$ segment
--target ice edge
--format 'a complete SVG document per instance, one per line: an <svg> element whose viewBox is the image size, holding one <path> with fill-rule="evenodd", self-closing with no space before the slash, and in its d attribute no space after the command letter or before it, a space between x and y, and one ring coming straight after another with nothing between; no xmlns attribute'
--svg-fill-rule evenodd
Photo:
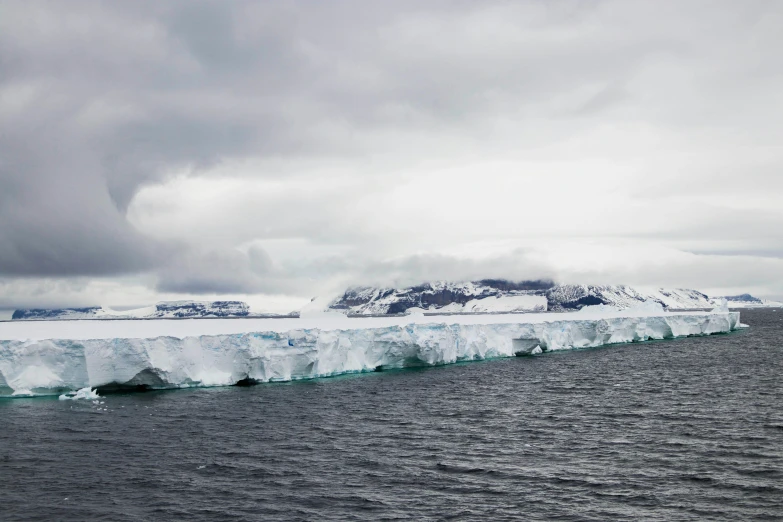
<svg viewBox="0 0 783 522"><path fill-rule="evenodd" d="M311 379L397 368L444 365L459 362L531 354L539 348L544 351L597 347L612 344L726 333L740 328L739 312L714 311L706 314L670 314L655 316L560 320L540 323L456 324L438 323L338 330L303 329L280 332L258 332L177 338L161 337L142 339L125 338L82 340L57 339L30 341L0 341L0 388L12 397L57 395L86 388L105 390L136 390L223 386Z"/></svg>

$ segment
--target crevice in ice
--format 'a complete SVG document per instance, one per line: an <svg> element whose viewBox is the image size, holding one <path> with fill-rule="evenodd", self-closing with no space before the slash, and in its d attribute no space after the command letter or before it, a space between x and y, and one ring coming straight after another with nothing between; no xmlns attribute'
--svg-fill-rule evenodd
<svg viewBox="0 0 783 522"><path fill-rule="evenodd" d="M125 383L124 384L132 386L148 386L152 388L156 388L163 387L170 384L165 380L156 372L150 369L145 369L136 374L133 378Z"/></svg>
<svg viewBox="0 0 783 522"><path fill-rule="evenodd" d="M416 356L404 358L401 365L402 368L418 368L434 366L445 364L445 363L436 361L430 362L424 359L423 359L421 355Z"/></svg>
<svg viewBox="0 0 783 522"><path fill-rule="evenodd" d="M134 392L147 392L152 391L156 388L143 384L131 385L123 383L118 383L114 382L104 385L96 386L95 389L100 395L119 394Z"/></svg>
<svg viewBox="0 0 783 522"><path fill-rule="evenodd" d="M95 387L99 394L125 393L128 392L142 392L171 387L169 383L163 379L156 373L153 370L145 369L136 374L133 378L125 382L113 382Z"/></svg>
<svg viewBox="0 0 783 522"><path fill-rule="evenodd" d="M262 381L260 381L256 379L251 378L247 376L239 380L234 383L234 386L243 387L247 387L256 385L261 384Z"/></svg>
<svg viewBox="0 0 783 522"><path fill-rule="evenodd" d="M536 348L540 348L538 353L541 353L543 342L537 338L521 339L512 339L513 352L515 356L519 356L530 355Z"/></svg>

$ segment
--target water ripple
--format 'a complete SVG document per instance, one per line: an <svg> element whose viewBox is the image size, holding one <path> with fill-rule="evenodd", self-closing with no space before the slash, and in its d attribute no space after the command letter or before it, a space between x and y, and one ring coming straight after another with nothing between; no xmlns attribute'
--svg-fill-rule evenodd
<svg viewBox="0 0 783 522"><path fill-rule="evenodd" d="M783 323L769 310L750 310L742 316L753 327L742 334L628 345L524 358L241 388L202 389L109 396L99 402L39 400L0 401L0 520L368 520L783 520L783 355Z"/></svg>

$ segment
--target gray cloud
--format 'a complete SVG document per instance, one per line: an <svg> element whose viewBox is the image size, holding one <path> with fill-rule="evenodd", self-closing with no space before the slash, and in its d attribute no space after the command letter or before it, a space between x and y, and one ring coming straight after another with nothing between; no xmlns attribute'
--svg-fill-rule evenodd
<svg viewBox="0 0 783 522"><path fill-rule="evenodd" d="M781 6L766 2L687 2L666 6L653 2L286 2L141 1L128 3L7 1L0 19L0 275L9 278L145 277L160 293L299 293L361 281L547 276L560 270L522 255L516 247L486 263L447 253L447 248L488 238L533 242L538 236L655 240L691 252L752 253L743 262L766 267L761 257L780 257L783 216L772 200L780 190L783 84L779 59ZM548 207L512 227L490 213L510 204L507 187L524 175L518 200L521 211L546 200ZM438 185L422 183L432 172L473 163L478 170ZM592 201L577 200L579 174L606 188ZM308 245L293 260L265 245L293 239ZM640 279L638 270L595 271L604 280ZM498 159L512 164L504 176L488 177L483 169ZM717 274L679 267L701 284L714 285ZM623 210L601 219L589 231L590 214L615 205ZM178 176L207 180L204 187L174 182ZM565 169L572 173L564 185L549 181ZM662 216L659 222L643 217L652 208ZM409 209L400 200L428 200ZM601 168L623 171L610 178Z"/></svg>

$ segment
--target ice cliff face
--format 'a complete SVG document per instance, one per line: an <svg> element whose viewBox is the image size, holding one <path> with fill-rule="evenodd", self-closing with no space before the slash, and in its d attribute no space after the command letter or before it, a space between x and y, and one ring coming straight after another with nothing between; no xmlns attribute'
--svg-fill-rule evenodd
<svg viewBox="0 0 783 522"><path fill-rule="evenodd" d="M625 316L600 309L598 314L583 310L563 320L544 320L552 315L531 315L528 322L505 320L513 316L495 316L494 322L478 323L465 315L461 321L452 317L440 317L437 322L398 324L365 328L363 324L372 325L372 319L342 319L356 326L348 329L316 328L296 329L297 319L290 319L291 330L175 337L86 339L0 340L0 394L11 395L57 394L86 388L115 389L139 389L226 385L313 378L353 372L361 372L528 354L540 351L593 347L609 344L728 332L739 326L739 312L716 311L710 313L666 314L659 308L650 315Z"/></svg>
<svg viewBox="0 0 783 522"><path fill-rule="evenodd" d="M343 311L352 315L398 314L413 308L443 312L484 312L555 311L577 310L585 306L604 305L626 308L652 300L667 309L706 309L714 306L705 294L693 290L679 289L642 289L621 285L561 285L546 281L533 281L513 282L498 280L485 280L475 282L463 283L437 282L402 289L380 288L360 288L350 289L342 296L330 304L330 309Z"/></svg>

